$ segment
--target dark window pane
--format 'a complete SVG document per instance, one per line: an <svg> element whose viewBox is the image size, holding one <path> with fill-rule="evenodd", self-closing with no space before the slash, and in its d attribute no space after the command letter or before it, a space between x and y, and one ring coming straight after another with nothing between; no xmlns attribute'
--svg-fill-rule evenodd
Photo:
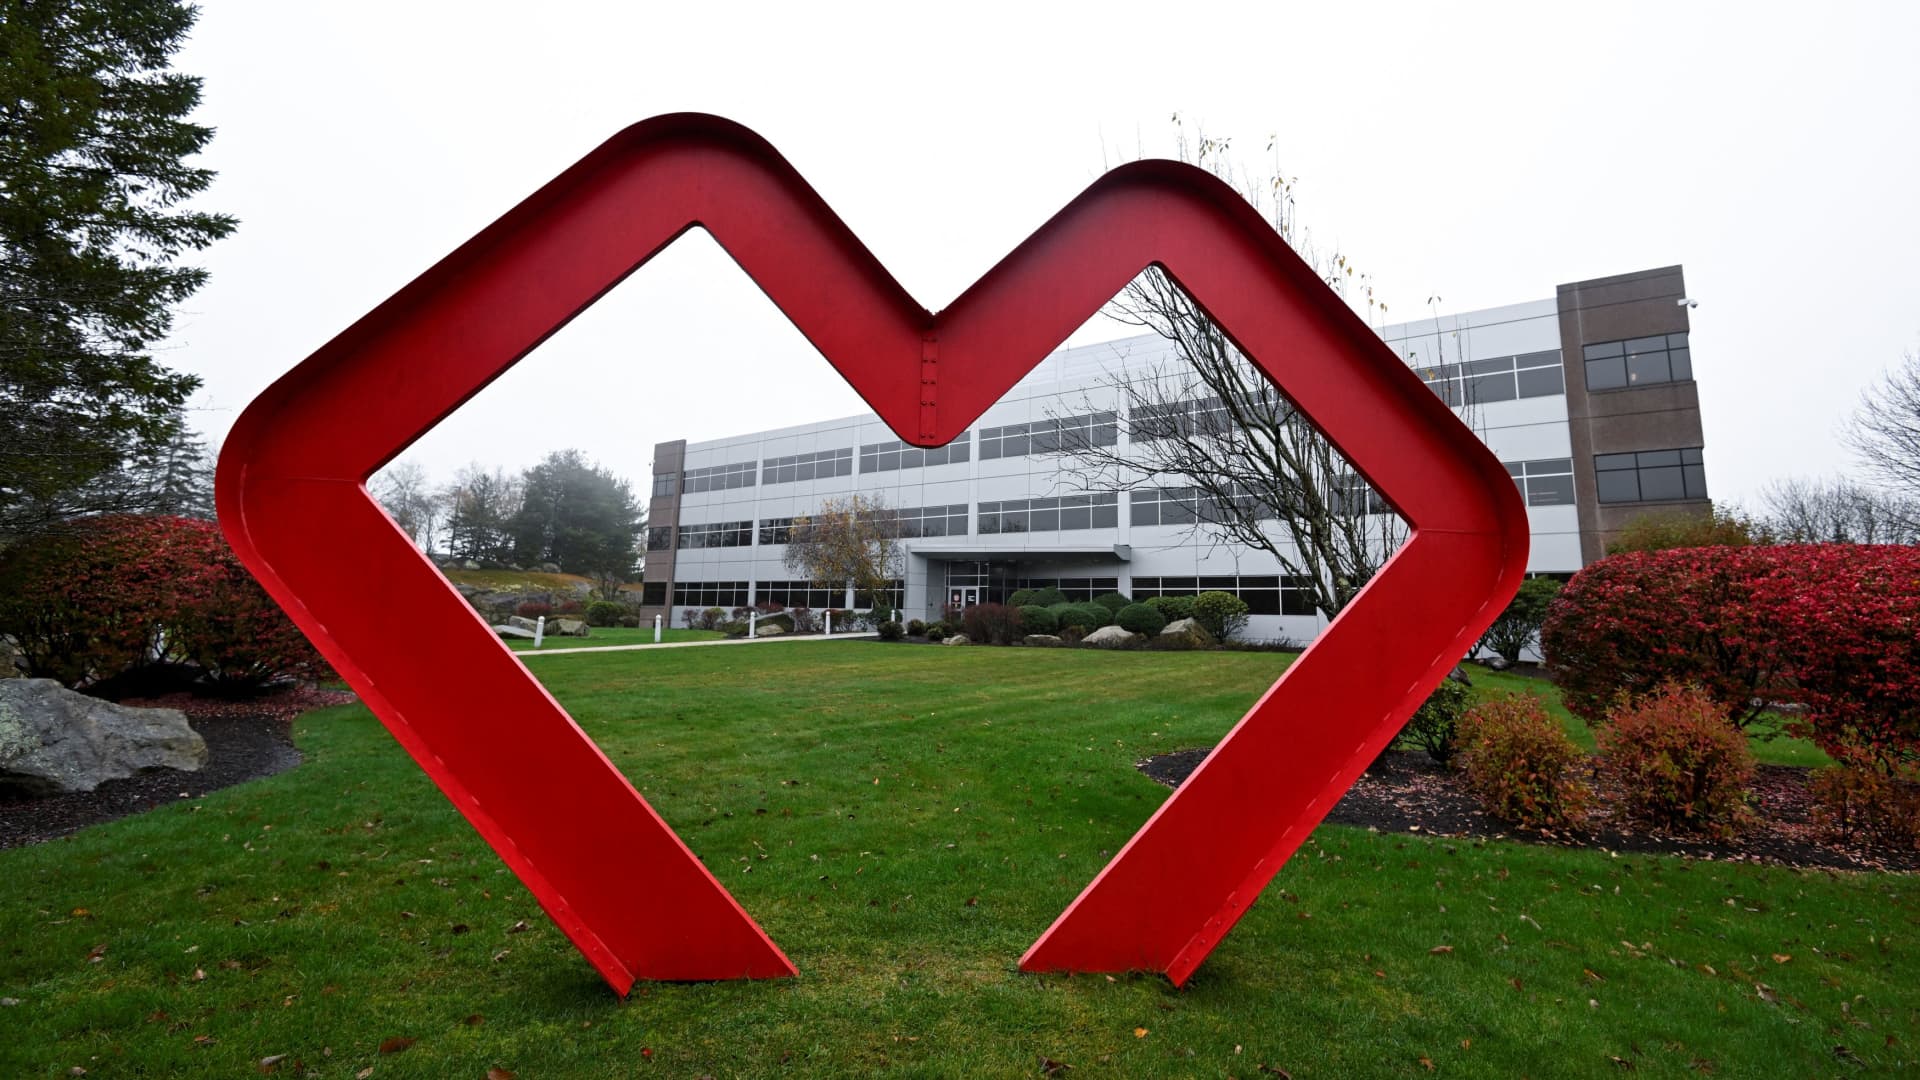
<svg viewBox="0 0 1920 1080"><path fill-rule="evenodd" d="M1663 450L1661 451L1644 451L1637 454L1637 465L1643 469L1656 466L1666 466L1677 465L1681 463L1680 450Z"/></svg>
<svg viewBox="0 0 1920 1080"><path fill-rule="evenodd" d="M1195 521L1195 512L1191 503L1184 501L1170 501L1162 504L1161 517L1161 524L1177 524L1181 525L1190 524Z"/></svg>
<svg viewBox="0 0 1920 1080"><path fill-rule="evenodd" d="M1237 586L1236 578L1229 576L1212 576L1198 578L1197 587L1202 591L1234 591Z"/></svg>
<svg viewBox="0 0 1920 1080"><path fill-rule="evenodd" d="M1589 361L1608 357L1616 357L1624 354L1624 344L1620 342L1607 343L1585 346L1583 350L1584 358Z"/></svg>
<svg viewBox="0 0 1920 1080"><path fill-rule="evenodd" d="M1627 387L1626 373L1624 357L1615 357L1607 359L1588 360L1586 364L1587 385L1589 390L1607 390Z"/></svg>
<svg viewBox="0 0 1920 1080"><path fill-rule="evenodd" d="M1514 369L1514 357L1502 357L1500 358L1469 362L1461 366L1468 375L1479 375L1510 372Z"/></svg>
<svg viewBox="0 0 1920 1080"><path fill-rule="evenodd" d="M1281 615L1280 594L1279 589L1249 589L1243 588L1238 595L1248 606L1248 614L1257 615Z"/></svg>
<svg viewBox="0 0 1920 1080"><path fill-rule="evenodd" d="M1523 398L1558 395L1564 393L1564 372L1559 366L1521 370L1517 375L1519 396Z"/></svg>
<svg viewBox="0 0 1920 1080"><path fill-rule="evenodd" d="M1683 348L1671 350L1670 355L1672 376L1675 381L1684 381L1691 380L1693 376L1690 360L1690 350Z"/></svg>
<svg viewBox="0 0 1920 1080"><path fill-rule="evenodd" d="M1158 504L1153 502L1136 500L1131 504L1130 523L1134 526L1151 526L1159 524L1158 511Z"/></svg>
<svg viewBox="0 0 1920 1080"><path fill-rule="evenodd" d="M1065 530L1083 530L1091 528L1091 509L1082 507L1063 509L1060 513L1060 529Z"/></svg>
<svg viewBox="0 0 1920 1080"><path fill-rule="evenodd" d="M1688 332L1664 335L1668 348L1685 348L1689 347Z"/></svg>
<svg viewBox="0 0 1920 1080"><path fill-rule="evenodd" d="M1644 501L1676 500L1685 498L1684 483L1680 467L1676 466L1669 467L1643 468L1639 470L1641 496Z"/></svg>
<svg viewBox="0 0 1920 1080"><path fill-rule="evenodd" d="M1469 399L1477 403L1512 400L1516 398L1515 379L1512 374L1495 374L1475 377L1469 380Z"/></svg>
<svg viewBox="0 0 1920 1080"><path fill-rule="evenodd" d="M1702 452L1700 448L1680 449L1680 461L1684 464L1699 464L1703 463Z"/></svg>
<svg viewBox="0 0 1920 1080"><path fill-rule="evenodd" d="M1574 502L1573 480L1570 475L1557 476L1532 477L1527 480L1528 504L1533 506L1570 505Z"/></svg>
<svg viewBox="0 0 1920 1080"><path fill-rule="evenodd" d="M1176 595L1186 594L1196 592L1196 579L1191 577L1163 577L1162 582L1163 591Z"/></svg>
<svg viewBox="0 0 1920 1080"><path fill-rule="evenodd" d="M1516 357L1516 364L1521 367L1541 367L1546 366L1561 367L1561 355L1556 349L1525 354Z"/></svg>
<svg viewBox="0 0 1920 1080"><path fill-rule="evenodd" d="M1665 335L1626 340L1624 344L1628 353L1642 353L1652 351L1663 351L1667 348Z"/></svg>
<svg viewBox="0 0 1920 1080"><path fill-rule="evenodd" d="M1117 505L1105 505L1092 508L1091 516L1091 528L1117 528Z"/></svg>
<svg viewBox="0 0 1920 1080"><path fill-rule="evenodd" d="M1682 468L1685 484L1686 498L1707 498L1707 492L1703 466L1697 465L1687 465Z"/></svg>
<svg viewBox="0 0 1920 1080"><path fill-rule="evenodd" d="M1667 382L1671 381L1665 352L1647 354L1632 354L1627 357L1628 376L1630 383L1636 386Z"/></svg>
<svg viewBox="0 0 1920 1080"><path fill-rule="evenodd" d="M1528 475L1571 473L1571 459L1544 459L1543 460L1525 463Z"/></svg>
<svg viewBox="0 0 1920 1080"><path fill-rule="evenodd" d="M1030 515L1030 531L1057 531L1060 527L1060 512L1056 509L1046 509L1044 510L1034 510Z"/></svg>
<svg viewBox="0 0 1920 1080"><path fill-rule="evenodd" d="M1599 502L1606 503L1631 502L1640 501L1639 488L1635 471L1602 471L1597 473L1597 497Z"/></svg>

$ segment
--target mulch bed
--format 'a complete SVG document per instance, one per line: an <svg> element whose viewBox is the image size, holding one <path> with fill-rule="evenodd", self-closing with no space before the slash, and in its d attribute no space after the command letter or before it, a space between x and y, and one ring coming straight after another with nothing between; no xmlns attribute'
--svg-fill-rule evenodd
<svg viewBox="0 0 1920 1080"><path fill-rule="evenodd" d="M1391 751L1377 770L1364 774L1328 816L1327 822L1422 835L1498 838L1611 851L1660 853L1713 862L1770 864L1801 868L1871 871L1920 871L1920 851L1870 847L1862 843L1843 843L1824 836L1811 822L1807 767L1759 765L1752 790L1755 821L1739 836L1725 841L1653 835L1615 819L1606 785L1596 782L1596 797L1583 829L1565 832L1527 831L1486 815L1460 785L1457 774L1418 751ZM1159 756L1137 763L1143 774L1176 788L1210 752L1210 747Z"/></svg>
<svg viewBox="0 0 1920 1080"><path fill-rule="evenodd" d="M197 772L158 768L127 779L107 781L91 792L32 798L0 798L0 849L46 841L101 823L290 769L302 760L289 735L293 718L307 710L357 701L352 694L334 690L298 689L248 701L220 701L178 694L156 699L123 700L122 705L174 708L185 713L192 728L204 738L209 752L207 764Z"/></svg>

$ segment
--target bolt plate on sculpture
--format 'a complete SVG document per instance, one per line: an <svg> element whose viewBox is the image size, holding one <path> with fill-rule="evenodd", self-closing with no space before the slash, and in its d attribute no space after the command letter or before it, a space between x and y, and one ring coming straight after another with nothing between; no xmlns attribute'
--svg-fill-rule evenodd
<svg viewBox="0 0 1920 1080"><path fill-rule="evenodd" d="M1200 168L1155 160L1126 165L1102 177L938 315L918 306L778 152L752 132L717 117L671 114L624 130L361 319L267 389L238 420L222 452L216 484L220 522L241 559L619 994L637 979L687 980L794 975L791 963L367 493L369 476L690 227L704 227L903 441L925 447L950 442L1139 273L1154 264L1172 276L1410 524L1410 539L1020 960L1023 970L1158 970L1183 983L1379 751L1506 605L1523 577L1529 533L1519 496L1501 464L1235 192Z"/></svg>

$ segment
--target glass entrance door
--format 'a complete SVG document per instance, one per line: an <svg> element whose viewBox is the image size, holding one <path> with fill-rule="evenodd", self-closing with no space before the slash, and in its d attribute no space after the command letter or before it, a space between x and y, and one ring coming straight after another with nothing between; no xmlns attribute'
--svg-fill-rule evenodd
<svg viewBox="0 0 1920 1080"><path fill-rule="evenodd" d="M980 602L981 587L973 586L957 586L949 589L949 605L961 611L976 605Z"/></svg>

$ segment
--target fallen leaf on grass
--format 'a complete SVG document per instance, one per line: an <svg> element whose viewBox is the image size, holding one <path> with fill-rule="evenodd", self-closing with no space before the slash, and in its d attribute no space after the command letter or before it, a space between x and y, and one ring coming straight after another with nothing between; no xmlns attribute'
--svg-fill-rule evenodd
<svg viewBox="0 0 1920 1080"><path fill-rule="evenodd" d="M264 1057L258 1062L258 1069L263 1074L271 1074L277 1071L280 1064L287 1058L287 1054L277 1054Z"/></svg>
<svg viewBox="0 0 1920 1080"><path fill-rule="evenodd" d="M1440 955L1449 954L1454 951L1454 947L1449 945L1442 945L1433 947L1429 951L1429 955Z"/></svg>
<svg viewBox="0 0 1920 1080"><path fill-rule="evenodd" d="M515 1074L508 1070L496 1067L488 1070L486 1074L486 1080L516 1080Z"/></svg>
<svg viewBox="0 0 1920 1080"><path fill-rule="evenodd" d="M1038 1062L1043 1076L1052 1077L1062 1072L1070 1070L1072 1066L1066 1063L1054 1060L1043 1054L1038 1056Z"/></svg>
<svg viewBox="0 0 1920 1080"><path fill-rule="evenodd" d="M1262 1073L1273 1075L1280 1077L1284 1080L1292 1080L1291 1074L1283 1068L1278 1066L1271 1066L1265 1063L1260 1063L1257 1067L1256 1071Z"/></svg>
<svg viewBox="0 0 1920 1080"><path fill-rule="evenodd" d="M1145 1038L1149 1033L1149 1029L1142 1027L1136 1027L1133 1032L1135 1038Z"/></svg>
<svg viewBox="0 0 1920 1080"><path fill-rule="evenodd" d="M526 921L522 920L517 922L507 929L507 933L512 934L516 934L524 932L530 929L529 925Z"/></svg>
<svg viewBox="0 0 1920 1080"><path fill-rule="evenodd" d="M1419 1064L1425 1069L1433 1072L1436 1068L1435 1064L1429 1057L1421 1056L1418 1060Z"/></svg>
<svg viewBox="0 0 1920 1080"><path fill-rule="evenodd" d="M356 1080L366 1080L373 1075L374 1069L371 1065L355 1073Z"/></svg>
<svg viewBox="0 0 1920 1080"><path fill-rule="evenodd" d="M1625 1070L1630 1071L1635 1068L1634 1063L1630 1060L1617 1056L1609 1055L1609 1061L1619 1068Z"/></svg>
<svg viewBox="0 0 1920 1080"><path fill-rule="evenodd" d="M1790 961L1792 958L1790 954L1772 954L1773 961L1777 964L1784 964Z"/></svg>
<svg viewBox="0 0 1920 1080"><path fill-rule="evenodd" d="M415 1044L416 1039L409 1037L393 1037L380 1042L378 1052L383 1055L389 1055L403 1052Z"/></svg>
<svg viewBox="0 0 1920 1080"><path fill-rule="evenodd" d="M196 968L192 976L193 981L204 981L207 977L206 973L204 969Z"/></svg>
<svg viewBox="0 0 1920 1080"><path fill-rule="evenodd" d="M479 1026L483 1021L481 1014L475 1013L466 1017L463 1022L467 1026Z"/></svg>

